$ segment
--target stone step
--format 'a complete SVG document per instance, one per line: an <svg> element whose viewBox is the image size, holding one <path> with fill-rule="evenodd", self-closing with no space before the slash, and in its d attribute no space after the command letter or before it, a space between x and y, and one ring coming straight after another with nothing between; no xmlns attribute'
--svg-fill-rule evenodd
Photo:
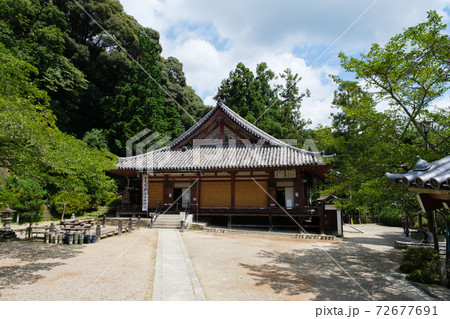
<svg viewBox="0 0 450 319"><path fill-rule="evenodd" d="M173 216L171 215L167 216L161 215L163 216L159 216L158 219L159 220L180 220L180 215Z"/></svg>
<svg viewBox="0 0 450 319"><path fill-rule="evenodd" d="M181 225L177 224L179 225L153 225L152 229L178 229L180 228L179 226Z"/></svg>
<svg viewBox="0 0 450 319"><path fill-rule="evenodd" d="M163 214L158 217L154 224L152 228L161 229L178 229L180 226L180 215L178 214Z"/></svg>
<svg viewBox="0 0 450 319"><path fill-rule="evenodd" d="M159 225L164 224L173 225L177 225L181 223L178 221L157 221L153 224L156 225L154 224Z"/></svg>

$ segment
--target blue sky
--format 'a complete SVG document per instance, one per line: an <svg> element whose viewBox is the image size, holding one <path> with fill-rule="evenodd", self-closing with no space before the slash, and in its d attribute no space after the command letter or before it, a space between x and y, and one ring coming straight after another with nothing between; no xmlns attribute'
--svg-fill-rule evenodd
<svg viewBox="0 0 450 319"><path fill-rule="evenodd" d="M226 1L188 0L120 0L126 12L136 18L140 24L154 29L160 32L164 57L174 56L182 62L188 83L206 103L211 105L215 103L212 98L216 93L221 81L241 62L254 71L258 63L267 62L269 68L279 74L288 67L303 77L299 87L311 90L311 97L304 100L301 111L304 117L312 120L314 126L319 124L326 125L330 123L329 117L335 84L328 78L329 73L352 79L352 74L345 74L340 67L337 55L342 51L348 55L357 56L363 52L367 52L372 43L385 44L394 35L400 33L403 29L426 20L427 10L435 10L444 18L444 22L450 25L450 0L317 0L313 1L299 0L230 0ZM450 99L447 97L437 103L441 106L449 104ZM324 56L317 60L325 52Z"/></svg>

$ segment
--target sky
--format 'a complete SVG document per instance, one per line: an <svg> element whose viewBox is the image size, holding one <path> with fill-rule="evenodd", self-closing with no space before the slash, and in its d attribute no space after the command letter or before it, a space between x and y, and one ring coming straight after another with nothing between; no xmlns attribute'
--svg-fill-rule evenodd
<svg viewBox="0 0 450 319"><path fill-rule="evenodd" d="M346 79L354 79L353 74L347 73L340 67L338 53L343 52L347 55L356 57L368 51L373 43L385 44L391 37L402 32L404 28L412 26L427 20L427 11L436 10L446 24L450 26L450 0L276 0L229 0L225 1L203 0L120 0L126 13L133 16L141 25L152 28L159 32L164 57L175 56L182 64L188 82L207 105L215 105L214 97L220 84L240 61L255 73L257 63L266 62L269 68L278 74L289 68L302 77L299 86L301 90L309 89L312 95L302 102L301 112L303 117L312 121L312 127L330 124L331 103L336 85L328 75L337 75ZM450 99L448 96L438 102L438 106L449 105Z"/></svg>

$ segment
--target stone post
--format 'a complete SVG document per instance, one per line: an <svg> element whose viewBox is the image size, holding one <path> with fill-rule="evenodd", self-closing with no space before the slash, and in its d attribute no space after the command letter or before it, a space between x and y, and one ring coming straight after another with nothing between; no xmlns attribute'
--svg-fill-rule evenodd
<svg viewBox="0 0 450 319"><path fill-rule="evenodd" d="M97 241L100 241L101 237L101 226L99 223L96 228L96 231Z"/></svg>
<svg viewBox="0 0 450 319"><path fill-rule="evenodd" d="M6 209L5 209L1 211L2 215L1 219L3 223L3 229L6 230L11 230L11 222L13 218L11 217L11 213L13 213L17 211L13 210L7 204Z"/></svg>

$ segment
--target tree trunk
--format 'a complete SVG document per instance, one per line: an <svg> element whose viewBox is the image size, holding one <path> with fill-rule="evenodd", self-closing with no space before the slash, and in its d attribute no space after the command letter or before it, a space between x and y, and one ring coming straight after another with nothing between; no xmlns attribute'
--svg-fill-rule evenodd
<svg viewBox="0 0 450 319"><path fill-rule="evenodd" d="M66 208L66 203L64 203L63 210L61 218L61 222L62 221L64 220L64 216Z"/></svg>

